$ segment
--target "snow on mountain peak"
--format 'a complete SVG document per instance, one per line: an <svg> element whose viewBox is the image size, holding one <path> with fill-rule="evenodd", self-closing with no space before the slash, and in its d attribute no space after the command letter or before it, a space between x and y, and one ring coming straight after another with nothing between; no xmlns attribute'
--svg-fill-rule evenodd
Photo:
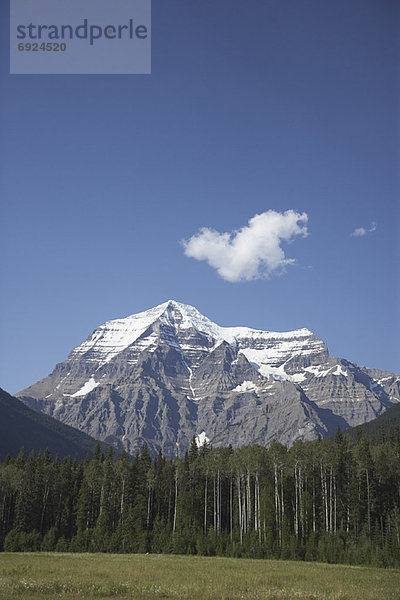
<svg viewBox="0 0 400 600"><path fill-rule="evenodd" d="M168 301L150 309L124 318L108 321L96 329L87 340L75 348L71 354L71 358L79 358L84 355L86 360L97 363L97 369L134 344L136 343L139 351L155 346L160 338L166 343L172 343L169 338L150 329L156 322L170 330L185 334L185 330L193 329L212 338L214 348L224 341L234 346L248 358L261 373L266 372L282 364L294 355L302 353L314 353L324 348L323 342L317 338L307 328L286 332L276 332L257 330L246 327L221 327L200 313L195 307L172 300Z"/></svg>
<svg viewBox="0 0 400 600"><path fill-rule="evenodd" d="M160 317L167 307L167 302L151 309L129 316L125 318L108 321L96 329L87 340L74 349L71 354L73 357L85 355L88 360L98 361L102 364L109 362L118 354L124 350L132 344Z"/></svg>
<svg viewBox="0 0 400 600"><path fill-rule="evenodd" d="M155 308L165 307L165 311L162 315L162 319L166 320L166 315L179 313L183 319L174 319L176 324L183 329L193 327L200 332L209 334L218 341L225 341L231 344L236 344L237 340L241 338L263 339L280 340L296 338L297 339L309 337L315 335L309 330L304 328L286 332L277 332L258 330L244 326L230 327L224 327L218 325L200 313L194 306L183 304L173 300L171 300ZM168 324L174 324L169 319Z"/></svg>

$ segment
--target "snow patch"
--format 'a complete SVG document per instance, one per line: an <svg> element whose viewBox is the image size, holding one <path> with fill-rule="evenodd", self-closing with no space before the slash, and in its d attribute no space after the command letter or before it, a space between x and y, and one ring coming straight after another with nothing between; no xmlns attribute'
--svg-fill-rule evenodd
<svg viewBox="0 0 400 600"><path fill-rule="evenodd" d="M347 371L343 370L342 365L338 364L336 367L335 371L332 371L331 375L335 375L337 376L342 375L346 377L348 377L348 375Z"/></svg>
<svg viewBox="0 0 400 600"><path fill-rule="evenodd" d="M189 386L192 394L192 398L195 399L195 391L193 387L192 386L192 382L193 372L192 370L186 362L184 360L184 363L187 368L189 372Z"/></svg>
<svg viewBox="0 0 400 600"><path fill-rule="evenodd" d="M70 372L68 372L66 376L61 379L59 383L56 387L55 389L58 390L59 390L59 389L61 385L70 374Z"/></svg>
<svg viewBox="0 0 400 600"><path fill-rule="evenodd" d="M292 382L296 383L300 383L306 380L307 379L305 374L303 373L296 373L291 376L291 378Z"/></svg>
<svg viewBox="0 0 400 600"><path fill-rule="evenodd" d="M304 370L312 374L316 377L319 378L327 376L329 373L337 375L341 373L335 372L336 373L331 373L332 369L338 369L339 365L334 366L336 367L331 367L327 369L324 369L320 366L310 366L305 368Z"/></svg>
<svg viewBox="0 0 400 600"><path fill-rule="evenodd" d="M348 372L344 370L341 364L339 364L324 370L322 366L310 366L305 368L304 370L312 374L318 378L327 376L328 374L337 376L342 375L348 378Z"/></svg>
<svg viewBox="0 0 400 600"><path fill-rule="evenodd" d="M388 376L390 377L385 377L378 380L377 380L380 385L381 383L381 382L389 380L393 378L393 376Z"/></svg>
<svg viewBox="0 0 400 600"><path fill-rule="evenodd" d="M238 338L239 353L243 354L251 364L255 366L261 375L274 379L281 380L295 381L285 370L285 364L295 356L301 355L305 356L320 353L323 349L323 343L319 340L317 342L309 338L299 338L295 336L291 339L278 338L271 340L268 333L266 338L258 340L257 344L252 345L249 339L244 340L249 347L243 347L244 341Z"/></svg>
<svg viewBox="0 0 400 600"><path fill-rule="evenodd" d="M98 382L97 384L95 380L92 376L78 391L71 395L69 396L74 397L78 397L83 396L87 394L97 387L99 384Z"/></svg>
<svg viewBox="0 0 400 600"><path fill-rule="evenodd" d="M205 443L209 445L210 441L205 432L204 431L195 437L195 441L197 445L198 448L202 447Z"/></svg>
<svg viewBox="0 0 400 600"><path fill-rule="evenodd" d="M254 391L257 392L258 388L254 382L245 380L242 384L238 385L232 390L233 392L242 393L250 392Z"/></svg>

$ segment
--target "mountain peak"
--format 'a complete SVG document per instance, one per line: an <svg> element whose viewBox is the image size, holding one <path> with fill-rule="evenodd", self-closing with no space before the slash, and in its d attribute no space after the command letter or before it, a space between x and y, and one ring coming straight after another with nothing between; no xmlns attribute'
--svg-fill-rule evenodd
<svg viewBox="0 0 400 600"><path fill-rule="evenodd" d="M185 309L186 307L193 308L195 308L194 307L177 301L173 299L169 299L165 304L168 306L166 307Z"/></svg>
<svg viewBox="0 0 400 600"><path fill-rule="evenodd" d="M124 318L108 321L96 329L87 340L75 348L70 355L71 359L84 357L89 361L97 364L97 368L111 361L119 354L135 344L142 350L153 347L158 340L176 345L175 334L193 329L209 338L212 347L224 341L238 348L246 346L247 350L243 350L249 360L257 364L276 362L274 356L277 350L279 363L304 350L313 353L326 350L324 343L306 328L285 332L262 331L243 326L235 327L221 327L203 315L193 306L170 299L145 311L134 314ZM157 334L154 327L157 322L161 325L165 335Z"/></svg>

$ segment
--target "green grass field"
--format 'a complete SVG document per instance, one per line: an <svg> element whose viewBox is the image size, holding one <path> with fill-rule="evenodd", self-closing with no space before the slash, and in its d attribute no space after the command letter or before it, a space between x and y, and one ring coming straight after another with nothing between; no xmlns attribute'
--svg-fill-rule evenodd
<svg viewBox="0 0 400 600"><path fill-rule="evenodd" d="M400 600L400 570L393 570L296 562L164 555L109 555L101 554L1 553L0 558L0 600L78 600L115 598L122 600L170 599L175 600Z"/></svg>

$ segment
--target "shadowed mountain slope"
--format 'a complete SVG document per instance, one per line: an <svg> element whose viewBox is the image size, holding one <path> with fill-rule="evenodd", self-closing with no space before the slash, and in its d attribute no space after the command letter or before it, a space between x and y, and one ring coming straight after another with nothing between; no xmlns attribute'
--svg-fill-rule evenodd
<svg viewBox="0 0 400 600"><path fill-rule="evenodd" d="M82 459L88 454L93 454L97 443L92 437L60 422L53 418L30 409L17 399L0 388L0 453L3 458L8 454L15 457L23 446L27 454L32 450L37 452L48 448L54 457L57 453L62 457L67 455L76 456ZM101 450L108 450L107 444L101 444Z"/></svg>

